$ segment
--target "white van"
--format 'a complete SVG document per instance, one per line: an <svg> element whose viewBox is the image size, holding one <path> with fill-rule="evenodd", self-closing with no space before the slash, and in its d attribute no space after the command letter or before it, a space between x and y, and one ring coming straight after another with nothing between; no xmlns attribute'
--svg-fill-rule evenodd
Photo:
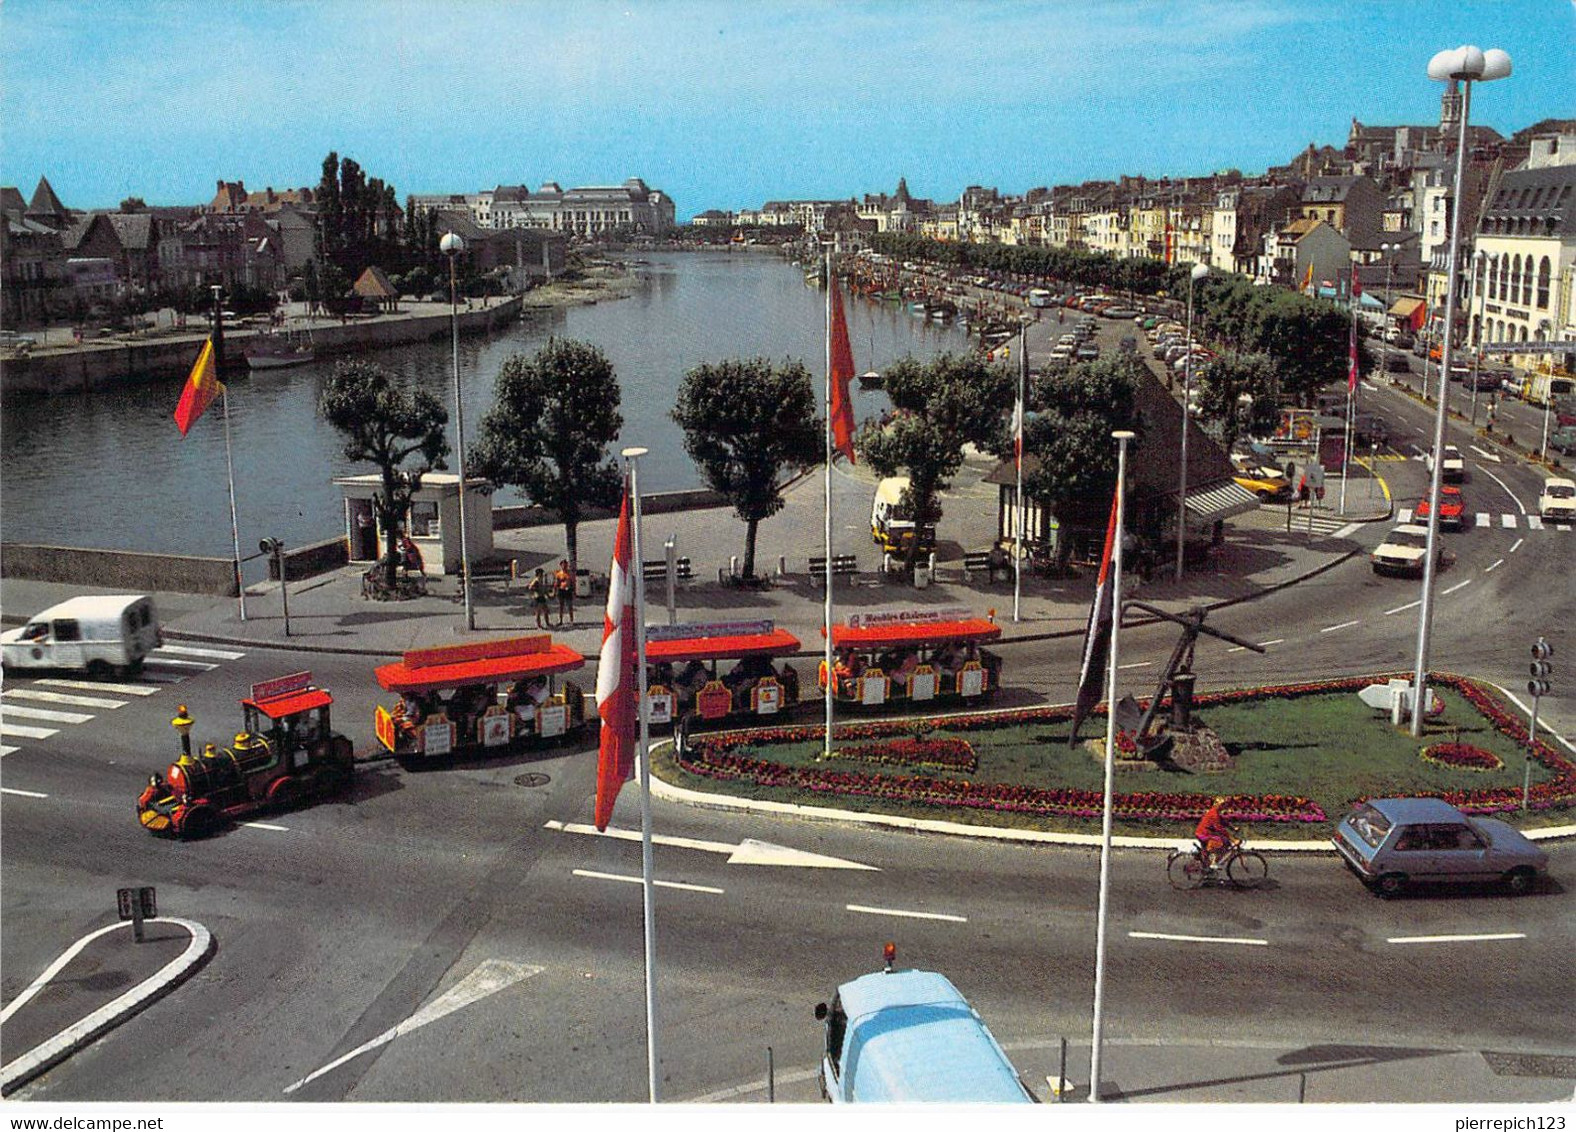
<svg viewBox="0 0 1576 1132"><path fill-rule="evenodd" d="M0 633L0 661L7 670L30 668L77 669L96 675L133 672L140 668L147 654L162 644L162 636L153 600L145 595L77 596L47 609L19 628Z"/></svg>
<svg viewBox="0 0 1576 1132"><path fill-rule="evenodd" d="M909 477L883 478L878 484L872 500L871 526L873 539L887 554L906 554L916 535L912 505L903 498L910 485ZM935 526L926 523L918 533L919 545L916 555L924 555L935 547Z"/></svg>

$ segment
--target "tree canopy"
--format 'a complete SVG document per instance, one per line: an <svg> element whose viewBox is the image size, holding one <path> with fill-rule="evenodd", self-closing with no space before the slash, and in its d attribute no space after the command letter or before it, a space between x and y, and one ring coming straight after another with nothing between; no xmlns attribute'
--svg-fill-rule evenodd
<svg viewBox="0 0 1576 1132"><path fill-rule="evenodd" d="M817 465L823 460L824 421L816 415L816 398L811 376L800 361L788 361L776 367L765 358L743 359L698 365L684 376L672 417L685 432L684 447L711 488L727 497L739 519L747 522L744 575L753 578L758 524L783 508L781 487L784 470Z"/></svg>
<svg viewBox="0 0 1576 1132"><path fill-rule="evenodd" d="M342 452L350 462L375 464L382 476L382 491L374 494L373 505L386 536L385 579L388 589L394 589L398 545L412 498L426 472L444 469L449 447L444 434L448 414L439 401L424 389L407 391L396 385L391 374L374 362L357 361L338 364L320 397L319 414L347 439Z"/></svg>
<svg viewBox="0 0 1576 1132"><path fill-rule="evenodd" d="M494 406L480 420L479 439L467 456L472 468L496 483L515 486L531 501L555 513L565 527L567 555L572 569L578 569L577 527L594 510L615 507L620 497L622 479L617 465L606 451L622 430L620 385L612 365L595 345L567 339L552 339L530 358L516 353L505 360L496 378Z"/></svg>

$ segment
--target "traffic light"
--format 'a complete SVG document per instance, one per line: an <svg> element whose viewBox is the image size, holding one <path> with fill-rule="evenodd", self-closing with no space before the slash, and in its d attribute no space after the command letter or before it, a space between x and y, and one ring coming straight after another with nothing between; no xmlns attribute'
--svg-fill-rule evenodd
<svg viewBox="0 0 1576 1132"><path fill-rule="evenodd" d="M1529 666L1529 679L1527 683L1527 692L1536 698L1549 694L1551 689L1552 667L1550 660L1553 651L1551 646L1541 636L1531 649L1533 659Z"/></svg>

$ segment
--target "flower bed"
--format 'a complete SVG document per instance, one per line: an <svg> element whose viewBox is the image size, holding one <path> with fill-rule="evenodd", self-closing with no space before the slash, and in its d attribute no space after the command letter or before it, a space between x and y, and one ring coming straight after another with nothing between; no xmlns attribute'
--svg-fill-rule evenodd
<svg viewBox="0 0 1576 1132"><path fill-rule="evenodd" d="M1423 760L1447 767L1476 771L1491 771L1503 769L1504 761L1493 753L1467 743L1451 742L1435 744L1422 749L1420 756Z"/></svg>
<svg viewBox="0 0 1576 1132"><path fill-rule="evenodd" d="M753 747L820 740L825 730L820 725L796 725L692 737L687 750L675 756L680 769L703 778L798 790L811 794L849 796L952 809L1087 818L1104 812L1101 791L979 782L918 775L892 775L836 770L823 766L786 766L755 756ZM1124 792L1113 796L1114 815L1122 819L1181 821L1195 819L1211 804L1213 794L1194 792ZM1195 696L1196 707L1354 691L1390 677L1381 675L1207 693ZM1530 750L1554 776L1531 787L1527 805L1536 810L1576 804L1576 762L1540 738ZM1245 821L1310 823L1327 821L1323 808L1312 799L1286 795L1236 796L1232 815ZM1462 676L1435 674L1431 683L1456 690L1497 731L1521 745L1527 741L1526 723L1504 709L1484 687ZM1070 720L1071 707L1051 707L982 714L928 717L930 726L953 732ZM1502 787L1417 791L1418 795L1437 796L1470 813L1502 812L1521 808L1522 790ZM897 748L891 737L912 735L912 720L886 720L839 725L833 730L837 740L885 740L874 747Z"/></svg>
<svg viewBox="0 0 1576 1132"><path fill-rule="evenodd" d="M834 749L831 754L832 758L917 768L957 771L972 773L977 769L978 759L972 747L966 740L955 738L907 738L852 745Z"/></svg>

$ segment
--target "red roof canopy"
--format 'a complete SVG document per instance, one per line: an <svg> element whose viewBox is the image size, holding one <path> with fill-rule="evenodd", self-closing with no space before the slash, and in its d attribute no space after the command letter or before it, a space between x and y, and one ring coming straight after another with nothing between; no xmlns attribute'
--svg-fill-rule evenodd
<svg viewBox="0 0 1576 1132"><path fill-rule="evenodd" d="M543 647L533 647L530 651L488 655L445 663L411 663L411 653L402 661L378 667L375 674L380 686L391 692L405 693L424 692L475 684L491 684L575 670L584 666L584 656L562 643L550 643ZM434 650L422 650L430 656Z"/></svg>
<svg viewBox="0 0 1576 1132"><path fill-rule="evenodd" d="M275 720L333 703L332 697L325 689L309 688L304 690L273 697L242 700L243 705L254 707L270 719Z"/></svg>
<svg viewBox="0 0 1576 1132"><path fill-rule="evenodd" d="M964 643L992 640L1000 636L1001 628L990 620L976 619L924 622L901 622L854 628L844 625L833 626L832 635L834 647L849 647L859 649L883 648L899 646L936 646L951 642Z"/></svg>
<svg viewBox="0 0 1576 1132"><path fill-rule="evenodd" d="M787 655L797 652L801 647L799 639L784 629L774 629L765 633L717 636L704 636L648 641L646 651L648 661L682 662L691 660L736 659L752 656L768 656Z"/></svg>

